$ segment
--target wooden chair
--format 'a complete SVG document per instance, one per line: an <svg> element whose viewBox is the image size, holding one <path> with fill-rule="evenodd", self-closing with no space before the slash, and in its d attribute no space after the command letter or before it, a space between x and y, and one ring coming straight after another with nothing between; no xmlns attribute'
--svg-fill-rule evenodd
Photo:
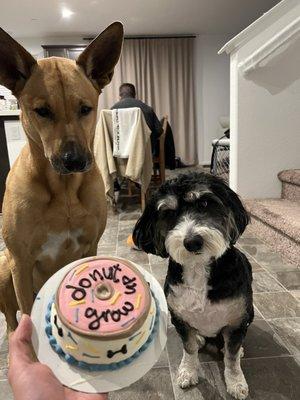
<svg viewBox="0 0 300 400"><path fill-rule="evenodd" d="M165 140L168 120L168 116L166 114L163 118L162 129L164 130L159 138L159 156L153 158L153 173L151 181L159 185L165 182ZM150 186L146 193L141 193L141 208L142 212L144 211L150 190ZM132 182L128 180L128 194L130 198L132 195ZM127 244L132 247L133 245L132 235L129 235L127 239Z"/></svg>
<svg viewBox="0 0 300 400"><path fill-rule="evenodd" d="M160 137L159 138L159 156L155 157L153 157L153 174L152 179L155 183L159 185L165 182L165 142L168 119L167 115L163 117L163 121L162 125L163 131Z"/></svg>
<svg viewBox="0 0 300 400"><path fill-rule="evenodd" d="M159 185L165 182L165 141L168 119L168 115L163 117L162 127L163 131L159 138L159 156L153 158L153 173L151 181L158 185ZM149 187L146 193L141 193L141 210L144 211L146 203L150 188ZM133 183L129 179L127 184L128 196L131 197L133 193L132 188Z"/></svg>

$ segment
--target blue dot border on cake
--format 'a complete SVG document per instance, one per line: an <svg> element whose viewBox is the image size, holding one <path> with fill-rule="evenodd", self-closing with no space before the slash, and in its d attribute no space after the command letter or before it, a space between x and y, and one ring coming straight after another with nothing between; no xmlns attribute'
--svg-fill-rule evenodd
<svg viewBox="0 0 300 400"><path fill-rule="evenodd" d="M51 315L51 309L54 299L51 300L48 305L46 315L45 314L46 325L45 332L49 340L49 342L53 350L66 361L70 365L84 370L92 372L103 371L114 371L119 369L130 364L142 354L149 346L152 342L157 332L159 327L159 323L160 311L159 304L156 298L152 292L152 295L156 304L156 312L154 324L152 331L147 340L132 356L125 360L118 362L110 364L90 364L86 362L76 360L72 355L65 353L61 347L57 342L55 338L52 333L52 326L50 321Z"/></svg>

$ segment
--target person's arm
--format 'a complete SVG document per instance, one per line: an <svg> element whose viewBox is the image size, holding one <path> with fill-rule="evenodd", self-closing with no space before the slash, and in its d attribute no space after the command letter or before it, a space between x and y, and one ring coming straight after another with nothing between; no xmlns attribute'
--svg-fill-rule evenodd
<svg viewBox="0 0 300 400"><path fill-rule="evenodd" d="M9 382L12 388L14 396L14 400L88 400L108 400L107 394L88 394L74 391L63 386L53 373L49 367L33 360L32 355L31 337L32 331L32 322L28 315L23 314L19 324L15 332L9 336L9 370L8 374Z"/></svg>

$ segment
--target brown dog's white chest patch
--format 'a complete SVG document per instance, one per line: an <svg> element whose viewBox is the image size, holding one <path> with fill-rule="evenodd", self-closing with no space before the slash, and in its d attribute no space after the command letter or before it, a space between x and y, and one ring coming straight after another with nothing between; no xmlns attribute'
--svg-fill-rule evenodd
<svg viewBox="0 0 300 400"><path fill-rule="evenodd" d="M41 250L38 256L38 259L41 259L45 257L48 257L55 261L61 251L64 251L71 247L74 252L77 252L80 248L79 238L83 235L83 229L78 229L73 231L65 231L58 233L50 232L48 233L46 242L41 246Z"/></svg>

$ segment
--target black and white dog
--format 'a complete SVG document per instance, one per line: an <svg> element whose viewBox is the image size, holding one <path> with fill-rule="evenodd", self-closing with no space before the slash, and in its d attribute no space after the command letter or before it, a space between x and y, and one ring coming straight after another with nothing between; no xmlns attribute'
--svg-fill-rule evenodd
<svg viewBox="0 0 300 400"><path fill-rule="evenodd" d="M248 394L248 387L240 365L240 359L243 351L242 344L249 326L254 316L252 300L252 270L246 256L233 246L250 220L239 198L222 180L205 173L190 173L164 183L152 196L134 229L133 240L137 246L147 252L169 259L168 271L165 284L165 293L173 323L183 342L184 350L178 374L178 384L183 388L197 383L199 366L198 351L207 341L214 341L221 349L224 345L225 380L228 392L237 399L245 399Z"/></svg>

